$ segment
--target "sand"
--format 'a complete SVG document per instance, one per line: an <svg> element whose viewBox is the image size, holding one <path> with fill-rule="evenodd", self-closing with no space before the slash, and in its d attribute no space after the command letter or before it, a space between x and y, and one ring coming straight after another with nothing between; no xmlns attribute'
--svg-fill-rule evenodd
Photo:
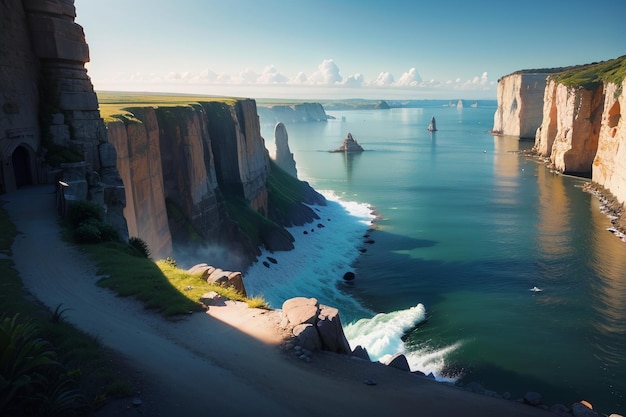
<svg viewBox="0 0 626 417"><path fill-rule="evenodd" d="M193 415L232 416L385 416L389 415L456 416L555 416L549 412L513 401L487 397L382 365L331 353L315 352L310 363L302 361L282 345L288 335L280 326L280 310L249 309L245 304L230 301L209 307L206 313L196 313L171 321L145 309L134 299L116 297L111 291L97 287L98 278L95 265L84 252L60 239L53 186L35 186L2 196L3 205L18 229L11 256L24 283L34 296L52 309L61 304L65 308L68 321L84 331L97 336L123 360L129 374L139 381L141 406L133 406L130 399L112 402L97 413L98 417L121 416L189 416ZM365 380L376 381L375 385L364 384Z"/></svg>

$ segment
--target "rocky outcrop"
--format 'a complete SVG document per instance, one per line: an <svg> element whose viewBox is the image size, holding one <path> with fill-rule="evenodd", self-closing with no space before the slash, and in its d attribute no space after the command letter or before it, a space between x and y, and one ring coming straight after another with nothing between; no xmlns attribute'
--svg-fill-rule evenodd
<svg viewBox="0 0 626 417"><path fill-rule="evenodd" d="M341 146L336 149L330 152L337 153L359 153L364 151L363 147L354 139L351 133L348 133L347 137L344 140Z"/></svg>
<svg viewBox="0 0 626 417"><path fill-rule="evenodd" d="M498 79L497 94L498 107L495 114L492 132L496 134L517 136L521 138L534 138L537 129L542 123L543 100L548 72L519 72Z"/></svg>
<svg viewBox="0 0 626 417"><path fill-rule="evenodd" d="M282 123L277 123L274 130L275 144L275 160L277 165L287 173L297 179L297 174L296 163L289 147L288 140L288 134L285 125Z"/></svg>
<svg viewBox="0 0 626 417"><path fill-rule="evenodd" d="M73 0L6 0L0 3L0 17L3 29L0 35L0 49L2 56L0 111L0 158L2 162L0 173L0 192L9 192L28 184L54 183L60 180L65 184L63 195L70 201L88 199L106 207L106 220L113 225L123 238L128 236L122 212L125 202L122 182L114 166L110 164L112 147L108 147L106 131L98 109L98 101L84 64L89 61L89 50L82 27L75 23L76 12Z"/></svg>
<svg viewBox="0 0 626 417"><path fill-rule="evenodd" d="M326 122L329 118L325 111L323 106L319 103L299 103L301 104L283 105L267 105L259 106L258 111L260 118L264 124L289 123L318 122Z"/></svg>
<svg viewBox="0 0 626 417"><path fill-rule="evenodd" d="M343 330L338 310L335 308L322 305L314 298L297 297L285 301L282 307L282 311L284 319L283 327L289 327L301 346L306 349L313 351L318 350L324 350L344 354L348 354L352 352Z"/></svg>
<svg viewBox="0 0 626 417"><path fill-rule="evenodd" d="M247 294L241 272L225 271L219 268L214 267L205 263L192 266L187 272L191 274L200 275L201 279L205 280L210 284L214 284L232 288L245 297L247 296Z"/></svg>

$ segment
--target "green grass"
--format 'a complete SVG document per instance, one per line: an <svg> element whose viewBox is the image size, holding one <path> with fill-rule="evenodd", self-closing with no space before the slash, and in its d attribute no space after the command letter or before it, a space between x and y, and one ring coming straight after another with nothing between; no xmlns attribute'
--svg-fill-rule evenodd
<svg viewBox="0 0 626 417"><path fill-rule="evenodd" d="M589 90L596 89L602 82L611 82L619 85L626 77L626 55L618 58L606 61L573 67L551 75L551 79L555 81L570 87L582 87Z"/></svg>
<svg viewBox="0 0 626 417"><path fill-rule="evenodd" d="M75 328L64 321L61 306L56 310L56 314L37 301L26 291L11 259L1 259L0 264L0 315L6 317L18 316L21 323L29 321L38 329L38 335L51 343L59 360L77 382L92 409L97 409L107 398L124 397L133 394L130 382L116 374L111 366L111 357L102 346L98 339ZM10 254L10 249L17 230L5 210L0 209L0 253Z"/></svg>
<svg viewBox="0 0 626 417"><path fill-rule="evenodd" d="M175 107L215 101L227 103L233 105L237 99L224 97L212 96L176 94L171 94L116 92L111 92L101 91L97 93L101 117L107 122L118 120L129 122L138 122L132 112L132 107L151 107L155 108L164 107Z"/></svg>
<svg viewBox="0 0 626 417"><path fill-rule="evenodd" d="M98 264L98 273L107 276L99 281L98 285L112 290L122 297L133 297L141 301L147 309L157 311L165 317L171 318L178 315L202 311L204 308L200 301L201 297L207 292L214 291L229 299L247 302L250 307L266 307L267 303L260 297L249 299L238 293L234 289L208 283L198 275L191 274L174 266L166 260L153 261L149 259L135 256L128 252L126 245L118 242L107 243L82 246Z"/></svg>

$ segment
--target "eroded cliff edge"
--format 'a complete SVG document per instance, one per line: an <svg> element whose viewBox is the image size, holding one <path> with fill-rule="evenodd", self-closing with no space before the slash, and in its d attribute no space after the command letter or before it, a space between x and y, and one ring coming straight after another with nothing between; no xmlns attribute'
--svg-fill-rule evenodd
<svg viewBox="0 0 626 417"><path fill-rule="evenodd" d="M626 122L622 114L626 106L626 56L612 60L564 69L536 71L532 73L514 73L500 79L498 83L498 109L494 117L493 133L534 138L535 142L532 151L535 155L545 159L550 166L558 172L586 177L618 203L621 212L626 205ZM626 222L623 218L618 226L623 230Z"/></svg>
<svg viewBox="0 0 626 417"><path fill-rule="evenodd" d="M260 252L259 248L264 247L271 251L292 249L294 239L285 228L291 225L308 223L318 217L308 205L325 204L325 199L307 184L287 174L270 159L262 136L255 101L248 99L224 99L179 106L126 108L127 113L107 123L109 141L117 148L117 165L126 189L126 206L124 213L128 223L129 235L142 238L149 246L154 257L159 258L170 256L195 262L219 260L220 266L235 270L245 270Z"/></svg>

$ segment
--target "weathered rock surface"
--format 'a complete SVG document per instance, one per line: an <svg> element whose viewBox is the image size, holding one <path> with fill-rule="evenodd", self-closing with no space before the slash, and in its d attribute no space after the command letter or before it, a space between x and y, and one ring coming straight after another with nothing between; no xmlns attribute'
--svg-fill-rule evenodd
<svg viewBox="0 0 626 417"><path fill-rule="evenodd" d="M0 172L0 194L30 184L55 183L60 179L68 184L64 194L69 200L88 199L106 207L106 220L115 227L122 238L129 237L122 212L125 202L122 182L115 166L101 164L111 160L105 155L100 155L100 151L109 152L110 148L101 145L108 143L105 127L99 113L97 97L84 65L89 61L89 50L82 27L75 23L76 12L73 0L5 0L0 3L0 59L2 63L0 78L3 93L0 99L0 158L2 165ZM71 151L73 158L50 156L60 148Z"/></svg>
<svg viewBox="0 0 626 417"><path fill-rule="evenodd" d="M351 349L343 331L339 311L335 308L322 305L314 298L297 297L284 301L282 308L283 316L285 320L284 327L293 328L292 332L302 346L309 350L325 350L337 353L346 354L351 354Z"/></svg>
<svg viewBox="0 0 626 417"><path fill-rule="evenodd" d="M586 176L616 198L622 205L626 204L626 125L622 114L626 105L626 79L619 83L601 82L594 87L570 87L554 81L549 69L544 73L515 73L504 77L498 81L498 108L495 114L493 133L535 138L533 152L549 161L553 168L560 172ZM530 134L533 127L537 128L535 134ZM541 80L547 77L547 83ZM535 111L540 108L541 114Z"/></svg>
<svg viewBox="0 0 626 417"><path fill-rule="evenodd" d="M339 153L358 153L364 151L363 147L354 139L351 133L348 133L341 146L330 152Z"/></svg>
<svg viewBox="0 0 626 417"><path fill-rule="evenodd" d="M497 95L498 106L494 118L493 133L504 135L517 136L521 138L534 138L537 128L541 125L542 119L543 99L545 90L547 73L538 72L534 73L528 72L521 72L508 75L498 80Z"/></svg>
<svg viewBox="0 0 626 417"><path fill-rule="evenodd" d="M288 142L288 134L285 125L280 122L276 124L274 131L276 154L275 159L278 166L293 177L297 178L297 174L296 163L294 159L293 153L291 153Z"/></svg>
<svg viewBox="0 0 626 417"><path fill-rule="evenodd" d="M299 103L301 104L287 105L259 106L258 113L261 119L264 124L289 123L318 122L325 122L329 119L321 103Z"/></svg>
<svg viewBox="0 0 626 417"><path fill-rule="evenodd" d="M241 272L235 271L236 272L226 271L204 263L197 264L186 271L192 274L197 274L201 275L201 278L209 283L221 285L225 287L231 287L241 294L247 297L247 294Z"/></svg>

